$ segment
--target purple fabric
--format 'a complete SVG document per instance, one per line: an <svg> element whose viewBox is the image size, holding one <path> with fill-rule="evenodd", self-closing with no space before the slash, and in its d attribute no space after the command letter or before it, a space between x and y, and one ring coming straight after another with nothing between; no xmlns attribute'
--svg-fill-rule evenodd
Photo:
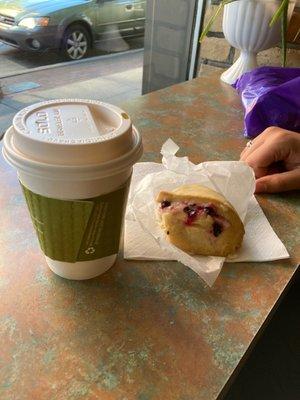
<svg viewBox="0 0 300 400"><path fill-rule="evenodd" d="M233 86L241 96L245 111L244 123L245 127L244 134L246 137L253 138L259 135L265 129L270 126L276 126L293 131L300 132L300 68L261 67L243 74L233 85Z"/></svg>

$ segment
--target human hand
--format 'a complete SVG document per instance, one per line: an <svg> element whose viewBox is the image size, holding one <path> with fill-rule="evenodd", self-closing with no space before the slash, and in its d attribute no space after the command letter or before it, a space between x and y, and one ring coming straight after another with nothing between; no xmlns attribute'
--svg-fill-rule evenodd
<svg viewBox="0 0 300 400"><path fill-rule="evenodd" d="M277 127L268 127L265 131L252 141L252 145L244 149L240 156L240 160L246 162L254 171L256 179L256 193L272 193L300 189L300 134Z"/></svg>

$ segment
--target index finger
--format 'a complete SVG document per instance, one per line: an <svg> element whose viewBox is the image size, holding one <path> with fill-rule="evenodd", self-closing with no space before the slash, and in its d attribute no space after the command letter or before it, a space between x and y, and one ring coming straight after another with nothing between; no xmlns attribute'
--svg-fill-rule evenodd
<svg viewBox="0 0 300 400"><path fill-rule="evenodd" d="M268 143L264 142L257 148L251 153L244 158L244 160L249 166L253 168L256 177L258 178L264 176L268 173L268 167L275 162L279 161L278 146L276 143Z"/></svg>
<svg viewBox="0 0 300 400"><path fill-rule="evenodd" d="M246 144L246 146L243 150L240 156L240 160L245 161L246 157L256 150L259 146L261 146L264 142L272 140L275 136L275 135L279 136L278 135L285 131L283 129L278 127L271 126L267 128L255 138L251 140L252 144L249 148Z"/></svg>

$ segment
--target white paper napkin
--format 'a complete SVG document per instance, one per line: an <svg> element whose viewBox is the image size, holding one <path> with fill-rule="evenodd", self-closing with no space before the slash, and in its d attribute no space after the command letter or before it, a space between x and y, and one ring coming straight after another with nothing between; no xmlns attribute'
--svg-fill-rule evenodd
<svg viewBox="0 0 300 400"><path fill-rule="evenodd" d="M161 152L163 156L162 164L154 163L138 163L134 167L125 220L124 258L129 259L160 260L178 260L196 272L209 286L213 285L226 258L218 257L192 256L184 252L167 241L157 219L157 204L155 200L160 190L172 190L183 184L192 183L198 183L215 190L225 196L237 211L245 226L245 234L242 246L235 255L226 260L231 262L254 261L269 261L279 259L288 258L289 254L283 244L273 230L254 196L255 180L252 169L242 162L232 161L207 162L196 165L190 162L187 157L175 157L179 147L169 138L162 148Z"/></svg>

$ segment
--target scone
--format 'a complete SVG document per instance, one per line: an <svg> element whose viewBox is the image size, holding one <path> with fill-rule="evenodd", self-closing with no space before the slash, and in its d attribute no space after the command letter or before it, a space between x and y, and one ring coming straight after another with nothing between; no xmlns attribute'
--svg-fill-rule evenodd
<svg viewBox="0 0 300 400"><path fill-rule="evenodd" d="M171 192L161 191L156 199L159 204L159 213L161 217L161 225L165 232L169 241L182 250L196 255L227 256L236 252L242 242L244 234L244 226L233 206L220 194L203 186L195 184L181 186Z"/></svg>

